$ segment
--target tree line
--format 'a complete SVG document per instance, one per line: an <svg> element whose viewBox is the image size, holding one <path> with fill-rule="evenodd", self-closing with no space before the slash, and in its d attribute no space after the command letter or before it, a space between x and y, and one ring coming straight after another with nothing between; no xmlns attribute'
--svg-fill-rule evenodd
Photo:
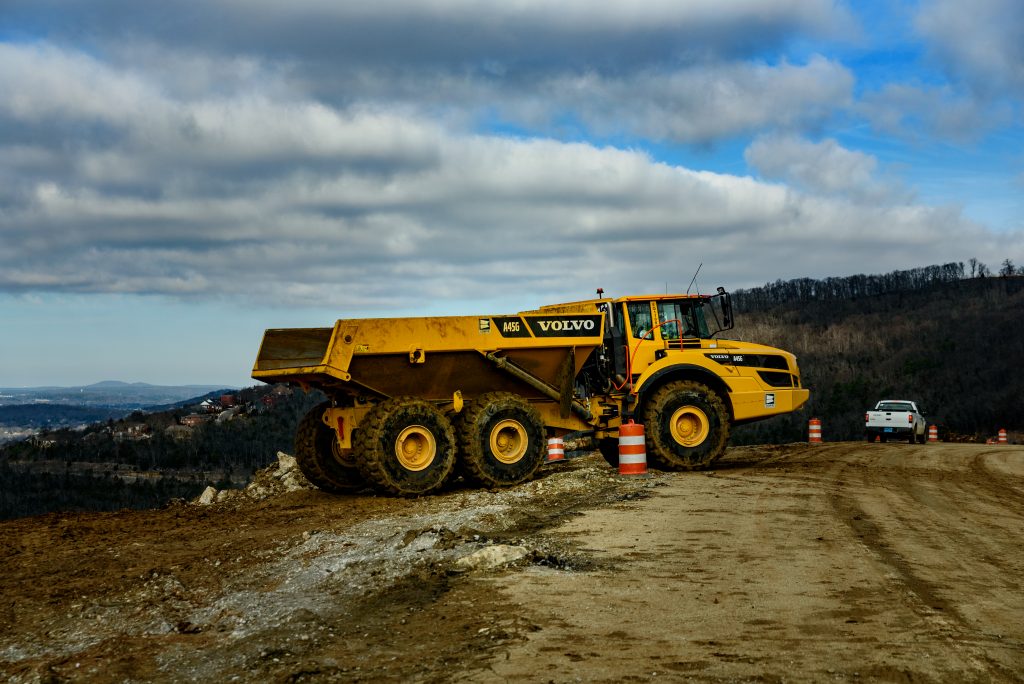
<svg viewBox="0 0 1024 684"><path fill-rule="evenodd" d="M973 278L961 277L958 263L888 274L766 286L744 301L732 337L776 346L797 354L804 386L811 389L811 399L803 411L736 429L733 443L805 441L808 417L821 418L826 440L863 439L863 412L886 397L920 401L928 420L951 438L978 441L994 435L998 429L1024 431L1024 302L1024 274L981 278L975 265Z"/></svg>
<svg viewBox="0 0 1024 684"><path fill-rule="evenodd" d="M760 287L737 290L732 296L734 306L738 312L764 311L772 307L797 303L851 301L866 297L876 297L896 292L908 292L926 290L939 286L954 284L966 279L984 278L991 277L992 273L984 263L972 257L967 266L961 261L872 275L861 274L843 277L831 277L823 279L802 278L768 283ZM1005 259L999 271L999 277L1005 278L1024 274L1024 267L1018 269L1010 259Z"/></svg>

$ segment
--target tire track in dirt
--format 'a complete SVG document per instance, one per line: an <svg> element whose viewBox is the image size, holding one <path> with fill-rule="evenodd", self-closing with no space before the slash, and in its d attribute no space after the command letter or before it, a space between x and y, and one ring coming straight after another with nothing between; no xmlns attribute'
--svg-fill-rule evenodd
<svg viewBox="0 0 1024 684"><path fill-rule="evenodd" d="M879 466L857 458L851 463L836 463L834 477L836 486L829 496L834 510L873 555L888 568L927 624L933 625L936 638L948 640L951 650L962 653L978 672L997 673L1007 681L1021 681L1020 664L1024 647L1019 640L1005 639L1024 607L1019 598L1019 581L1024 570L1009 549L1014 548L1022 520L1018 512L1019 491L1009 476L995 475L984 466L985 454L966 455L954 461L934 460L935 468L908 460L905 466L894 465L890 453ZM994 611L973 597L989 594L1000 606ZM947 455L932 448L923 458L940 459ZM917 457L904 451L894 459Z"/></svg>

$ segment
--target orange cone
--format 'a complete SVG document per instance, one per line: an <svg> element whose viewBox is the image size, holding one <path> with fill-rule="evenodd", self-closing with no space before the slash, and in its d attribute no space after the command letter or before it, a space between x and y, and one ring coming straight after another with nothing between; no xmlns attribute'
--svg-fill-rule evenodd
<svg viewBox="0 0 1024 684"><path fill-rule="evenodd" d="M562 438L558 437L553 437L548 440L547 457L546 461L549 463L561 461L565 460L564 451L564 443Z"/></svg>
<svg viewBox="0 0 1024 684"><path fill-rule="evenodd" d="M808 441L813 444L822 443L821 423L820 419L813 418L809 420L808 437Z"/></svg>
<svg viewBox="0 0 1024 684"><path fill-rule="evenodd" d="M620 426L618 446L619 452L619 475L641 475L647 473L647 467L644 428L642 424L637 424L630 420L629 422Z"/></svg>

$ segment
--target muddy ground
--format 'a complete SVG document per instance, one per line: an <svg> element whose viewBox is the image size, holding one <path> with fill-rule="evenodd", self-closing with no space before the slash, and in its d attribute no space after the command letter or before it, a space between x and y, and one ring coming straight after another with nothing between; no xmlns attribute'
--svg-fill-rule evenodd
<svg viewBox="0 0 1024 684"><path fill-rule="evenodd" d="M17 682L272 681L552 682L755 681L1018 682L1024 673L1024 446L840 444L732 448L713 472L619 478L596 455L545 468L538 480L500 493L462 489L414 500L267 489L256 500L239 496L209 505L180 504L159 511L52 515L0 523L0 678Z"/></svg>

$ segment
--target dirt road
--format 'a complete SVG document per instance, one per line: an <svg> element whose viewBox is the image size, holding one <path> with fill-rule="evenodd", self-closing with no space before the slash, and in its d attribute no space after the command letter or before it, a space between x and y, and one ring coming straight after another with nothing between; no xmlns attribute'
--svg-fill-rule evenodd
<svg viewBox="0 0 1024 684"><path fill-rule="evenodd" d="M301 491L256 502L176 507L154 512L49 516L0 524L0 675L15 681L422 681L426 682L813 681L961 682L1024 681L1024 448L1015 446L868 444L733 448L714 472L619 479L595 456L546 469L542 478L509 491L486 492L456 489L436 497L402 500Z"/></svg>

